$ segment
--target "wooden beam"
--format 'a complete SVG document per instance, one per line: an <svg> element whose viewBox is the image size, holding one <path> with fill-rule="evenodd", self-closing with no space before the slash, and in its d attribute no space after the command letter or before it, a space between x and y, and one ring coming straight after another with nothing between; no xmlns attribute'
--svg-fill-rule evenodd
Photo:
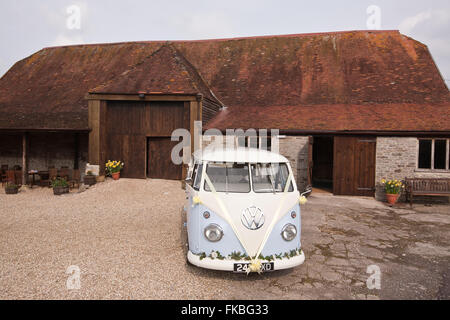
<svg viewBox="0 0 450 320"><path fill-rule="evenodd" d="M137 94L87 94L84 99L91 100L99 100L122 101L196 101L197 97L196 95L182 94L146 94L143 99Z"/></svg>
<svg viewBox="0 0 450 320"><path fill-rule="evenodd" d="M191 101L190 104L190 126L189 128L191 136L191 154L195 152L195 137L195 121L199 120L198 119L198 102L196 101Z"/></svg>
<svg viewBox="0 0 450 320"><path fill-rule="evenodd" d="M23 133L22 136L22 185L26 185L27 183L27 142L28 138L27 133Z"/></svg>
<svg viewBox="0 0 450 320"><path fill-rule="evenodd" d="M101 173L104 168L106 152L106 101L94 100L90 100L88 103L88 108L89 126L91 130L89 134L89 163L95 165L99 165Z"/></svg>
<svg viewBox="0 0 450 320"><path fill-rule="evenodd" d="M75 133L74 138L74 169L79 169L79 134L77 133Z"/></svg>

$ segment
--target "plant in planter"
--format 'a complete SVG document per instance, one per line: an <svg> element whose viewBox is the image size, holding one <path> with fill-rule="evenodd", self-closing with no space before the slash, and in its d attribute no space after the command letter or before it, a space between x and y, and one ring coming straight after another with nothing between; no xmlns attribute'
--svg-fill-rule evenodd
<svg viewBox="0 0 450 320"><path fill-rule="evenodd" d="M85 176L84 179L84 184L91 186L96 184L96 177L93 173L92 171L88 171Z"/></svg>
<svg viewBox="0 0 450 320"><path fill-rule="evenodd" d="M405 187L403 183L404 182L402 182L398 180L388 180L382 179L381 182L384 186L386 194L386 197L389 204L393 205L397 202L401 192Z"/></svg>
<svg viewBox="0 0 450 320"><path fill-rule="evenodd" d="M124 165L124 163L120 161L111 161L109 160L105 165L105 169L107 177L108 176L112 176L112 177L114 180L118 180L120 177L120 172L122 169Z"/></svg>
<svg viewBox="0 0 450 320"><path fill-rule="evenodd" d="M69 193L69 185L66 179L58 177L51 182L51 185L53 189L54 195L61 195L67 193Z"/></svg>
<svg viewBox="0 0 450 320"><path fill-rule="evenodd" d="M20 187L20 186L10 182L6 184L5 189L5 193L8 194L17 194Z"/></svg>

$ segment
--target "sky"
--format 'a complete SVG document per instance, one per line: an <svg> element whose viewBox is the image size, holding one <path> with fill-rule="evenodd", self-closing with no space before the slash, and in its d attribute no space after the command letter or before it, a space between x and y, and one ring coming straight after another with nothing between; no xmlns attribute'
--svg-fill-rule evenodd
<svg viewBox="0 0 450 320"><path fill-rule="evenodd" d="M421 42L428 46L448 87L450 84L450 0L379 0L342 0L338 1L268 0L207 0L172 1L146 0L47 0L43 1L27 0L3 1L0 5L0 77L16 62L45 47L73 44L155 40L185 40L320 32L374 29L396 30Z"/></svg>

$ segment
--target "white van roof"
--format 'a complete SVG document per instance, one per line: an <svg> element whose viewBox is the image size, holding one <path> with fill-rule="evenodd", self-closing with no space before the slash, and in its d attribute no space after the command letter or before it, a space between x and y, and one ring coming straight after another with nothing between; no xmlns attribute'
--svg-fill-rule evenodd
<svg viewBox="0 0 450 320"><path fill-rule="evenodd" d="M289 162L285 157L277 153L272 152L264 150L253 148L246 148L242 147L234 148L230 148L211 146L209 146L201 150L197 150L194 154L195 161L227 162L247 163L285 163Z"/></svg>

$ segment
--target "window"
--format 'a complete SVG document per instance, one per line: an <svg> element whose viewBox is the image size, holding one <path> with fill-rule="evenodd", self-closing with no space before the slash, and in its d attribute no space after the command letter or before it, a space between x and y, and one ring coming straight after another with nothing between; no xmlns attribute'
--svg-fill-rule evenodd
<svg viewBox="0 0 450 320"><path fill-rule="evenodd" d="M270 163L259 163L257 164L252 164L251 167L253 187L254 192L259 193L280 192L284 192L287 181L289 174L288 168L286 164ZM293 186L291 180L288 192L293 192Z"/></svg>
<svg viewBox="0 0 450 320"><path fill-rule="evenodd" d="M450 170L450 139L419 139L418 167L418 169L439 170Z"/></svg>
<svg viewBox="0 0 450 320"><path fill-rule="evenodd" d="M213 185L217 192L245 193L250 192L249 169L248 164L224 163L209 163L206 169L206 173L210 179ZM206 180L204 186L205 191L211 191L209 186Z"/></svg>

